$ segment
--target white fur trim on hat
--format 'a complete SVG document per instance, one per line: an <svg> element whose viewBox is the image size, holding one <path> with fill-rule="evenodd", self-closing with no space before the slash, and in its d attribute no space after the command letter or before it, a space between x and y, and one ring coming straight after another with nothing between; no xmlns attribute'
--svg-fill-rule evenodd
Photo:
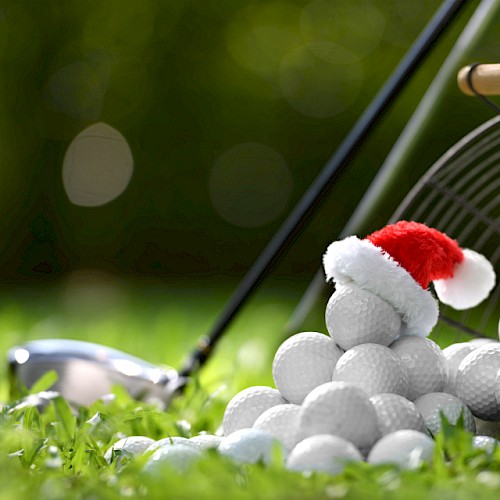
<svg viewBox="0 0 500 500"><path fill-rule="evenodd" d="M385 300L401 315L405 326L401 334L409 335L428 336L437 322L438 316L438 304L429 291L423 289L404 268L397 263L388 253L366 240L361 240L355 236L350 236L340 241L336 241L329 245L323 258L323 262L326 275L328 281L333 280L337 283L347 284L351 282Z"/></svg>
<svg viewBox="0 0 500 500"><path fill-rule="evenodd" d="M455 266L453 277L448 279L434 280L434 287L439 300L445 304L449 305L458 310L468 309L474 307L487 298L490 292L495 287L495 273L492 264L482 255L470 249L463 249L464 260Z"/></svg>

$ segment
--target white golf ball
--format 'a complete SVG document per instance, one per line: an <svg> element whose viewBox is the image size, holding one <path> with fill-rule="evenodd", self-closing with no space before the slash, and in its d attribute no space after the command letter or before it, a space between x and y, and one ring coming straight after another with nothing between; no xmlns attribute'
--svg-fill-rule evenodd
<svg viewBox="0 0 500 500"><path fill-rule="evenodd" d="M445 357L448 371L448 382L442 391L456 396L456 376L459 366L464 358L471 352L478 347L469 342L458 343L453 344L445 348L442 352Z"/></svg>
<svg viewBox="0 0 500 500"><path fill-rule="evenodd" d="M250 464L262 461L267 465L271 464L273 449L277 447L281 448L284 456L285 451L281 443L270 433L257 429L241 429L232 433L223 439L218 448L218 452L222 455L230 458L240 463Z"/></svg>
<svg viewBox="0 0 500 500"><path fill-rule="evenodd" d="M298 443L298 432L301 413L303 411L301 406L292 404L285 404L272 407L259 416L255 422L253 428L268 432L281 441L287 450L291 449Z"/></svg>
<svg viewBox="0 0 500 500"><path fill-rule="evenodd" d="M395 393L406 397L409 387L409 378L407 368L401 360L390 348L377 344L363 344L354 347L343 354L337 363L334 370L332 380L352 383L362 389L370 396L381 393Z"/></svg>
<svg viewBox="0 0 500 500"><path fill-rule="evenodd" d="M202 456L202 450L196 446L191 446L181 443L163 446L155 451L146 463L144 467L144 471L151 474L160 473L163 471L165 466L179 472L184 472L198 459Z"/></svg>
<svg viewBox="0 0 500 500"><path fill-rule="evenodd" d="M124 452L132 456L136 456L141 454L145 452L150 446L156 442L156 441L150 438L143 436L130 436L125 438L121 439L112 445L105 453L104 457L108 463L111 463L113 456L116 452ZM117 458L120 459L119 455Z"/></svg>
<svg viewBox="0 0 500 500"><path fill-rule="evenodd" d="M198 446L203 450L210 449L217 449L223 437L209 434L200 434L189 439L190 442Z"/></svg>
<svg viewBox="0 0 500 500"><path fill-rule="evenodd" d="M417 336L406 336L397 340L391 345L391 349L403 362L407 368L409 376L409 390L406 398L412 401L424 394L431 392L441 392L447 383L447 369L446 360L441 350L437 344L430 339Z"/></svg>
<svg viewBox="0 0 500 500"><path fill-rule="evenodd" d="M423 432L425 427L424 422L414 403L397 394L386 393L374 395L370 399L377 413L378 425L383 436L399 430L414 430Z"/></svg>
<svg viewBox="0 0 500 500"><path fill-rule="evenodd" d="M401 328L401 318L391 305L379 297L352 284L337 284L335 293L330 298L326 308L325 317L327 329L333 339L342 349L347 350L359 344L372 343L388 346L399 336Z"/></svg>
<svg viewBox="0 0 500 500"><path fill-rule="evenodd" d="M329 336L315 332L302 332L287 339L278 349L274 358L272 369L274 381L281 394L291 403L301 404L306 395L314 388L324 383L331 381L334 367L343 352Z"/></svg>
<svg viewBox="0 0 500 500"><path fill-rule="evenodd" d="M350 441L362 452L367 451L380 436L375 409L371 403L367 394L355 385L343 382L330 382L315 388L305 399L302 405L303 411L300 419L299 430L299 435L302 439L318 434L332 434Z"/></svg>
<svg viewBox="0 0 500 500"><path fill-rule="evenodd" d="M457 395L470 409L475 416L484 420L491 420L495 421L500 420L500 406L497 401L496 395L497 375L500 368L500 344L497 343L493 344L487 344L473 351L464 358L458 369L456 380L456 387Z"/></svg>
<svg viewBox="0 0 500 500"><path fill-rule="evenodd" d="M483 435L479 435L477 436L473 436L472 443L473 448L486 450L484 451L491 455L500 443L498 440L492 437Z"/></svg>
<svg viewBox="0 0 500 500"><path fill-rule="evenodd" d="M336 474L341 473L347 462L358 461L363 461L363 457L357 448L351 443L337 436L325 434L312 436L305 439L296 445L290 453L287 459L286 467L291 470L305 472L323 472L331 474Z"/></svg>
<svg viewBox="0 0 500 500"><path fill-rule="evenodd" d="M467 342L471 345L476 348L483 347L484 345L493 344L498 344L498 342L496 339L488 338L484 337L486 338L476 338L469 341Z"/></svg>
<svg viewBox="0 0 500 500"><path fill-rule="evenodd" d="M385 436L374 445L369 454L367 461L372 464L394 464L402 468L411 469L419 467L424 462L431 461L433 455L435 444L432 438L420 432L413 430L400 430Z"/></svg>
<svg viewBox="0 0 500 500"><path fill-rule="evenodd" d="M467 406L459 399L455 396L442 392L430 393L421 396L415 400L415 405L422 416L426 427L434 435L441 431L442 426L440 412L444 415L450 424L456 425L460 415L463 414L463 419L464 429L471 433L475 433L476 427L473 415Z"/></svg>
<svg viewBox="0 0 500 500"><path fill-rule="evenodd" d="M184 437L178 436L171 436L155 441L147 448L146 452L156 451L158 449L167 446L171 446L179 444L186 446L196 448L200 448L196 444L189 439Z"/></svg>
<svg viewBox="0 0 500 500"><path fill-rule="evenodd" d="M499 371L497 373L495 384L495 396L497 403L497 404L500 408L500 368Z"/></svg>
<svg viewBox="0 0 500 500"><path fill-rule="evenodd" d="M237 394L231 399L226 408L223 419L223 432L227 436L238 430L252 427L258 417L266 410L274 406L287 403L278 390L264 386L255 386L243 390Z"/></svg>

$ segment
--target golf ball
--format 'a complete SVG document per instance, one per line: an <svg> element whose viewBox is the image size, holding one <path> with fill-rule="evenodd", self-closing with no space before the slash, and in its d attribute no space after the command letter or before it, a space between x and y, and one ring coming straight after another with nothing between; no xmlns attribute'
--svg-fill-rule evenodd
<svg viewBox="0 0 500 500"><path fill-rule="evenodd" d="M500 408L500 368L499 371L497 373L495 385L495 396L497 403L497 404Z"/></svg>
<svg viewBox="0 0 500 500"><path fill-rule="evenodd" d="M407 368L409 376L409 387L407 398L412 401L424 394L431 392L441 392L445 386L448 378L446 360L441 350L437 344L430 339L417 336L406 336L397 340L391 345L391 349L403 362Z"/></svg>
<svg viewBox="0 0 500 500"><path fill-rule="evenodd" d="M497 340L490 338L477 338L469 341L467 342L475 348L483 347L484 345L491 344L497 344L498 342Z"/></svg>
<svg viewBox="0 0 500 500"><path fill-rule="evenodd" d="M371 403L367 394L355 385L344 382L330 382L315 388L305 399L302 405L303 410L299 425L299 435L301 439L318 434L332 434L350 441L362 452L367 451L377 440L380 436L375 409Z"/></svg>
<svg viewBox="0 0 500 500"><path fill-rule="evenodd" d="M189 439L190 442L198 446L203 450L210 449L217 449L223 437L209 434L200 434Z"/></svg>
<svg viewBox="0 0 500 500"><path fill-rule="evenodd" d="M435 436L442 428L441 413L444 415L450 424L456 425L461 414L463 418L464 429L475 434L476 427L473 415L467 406L459 399L455 396L442 392L430 393L421 396L415 400L415 405L420 413L428 430Z"/></svg>
<svg viewBox="0 0 500 500"><path fill-rule="evenodd" d="M500 368L500 344L496 343L492 344L487 344L473 351L464 358L458 369L456 379L456 387L457 395L470 409L475 416L483 420L487 420L496 421L500 420L500 406L497 401L496 395L497 375Z"/></svg>
<svg viewBox="0 0 500 500"><path fill-rule="evenodd" d="M271 464L273 448L278 447L284 451L280 442L271 434L262 430L245 428L235 431L221 441L218 450L221 455L228 457L240 463L250 464L262 461L267 465Z"/></svg>
<svg viewBox="0 0 500 500"><path fill-rule="evenodd" d="M463 359L471 352L478 347L470 342L455 343L447 347L442 351L446 361L448 372L448 382L442 391L456 396L456 375L459 367Z"/></svg>
<svg viewBox="0 0 500 500"><path fill-rule="evenodd" d="M413 430L400 430L385 436L376 443L369 453L367 461L372 464L394 464L402 468L410 469L417 468L424 462L431 461L435 444L432 438L420 432Z"/></svg>
<svg viewBox="0 0 500 500"><path fill-rule="evenodd" d="M198 448L198 446L188 438L177 436L173 436L171 437L167 437L154 442L147 448L146 452L150 452L166 446L170 446L180 444L185 446L189 446L194 448Z"/></svg>
<svg viewBox="0 0 500 500"><path fill-rule="evenodd" d="M291 449L298 443L298 431L300 418L302 411L302 407L294 404L284 404L275 406L267 410L256 419L253 428L268 432L280 440L287 450Z"/></svg>
<svg viewBox="0 0 500 500"><path fill-rule="evenodd" d="M193 463L202 456L202 450L196 446L189 446L183 443L177 443L170 445L161 447L156 450L146 463L144 467L144 472L151 474L162 473L165 466L178 472L186 472Z"/></svg>
<svg viewBox="0 0 500 500"><path fill-rule="evenodd" d="M274 358L272 369L274 381L278 390L290 403L301 404L306 395L314 388L324 383L331 381L334 367L343 352L329 336L315 332L302 332L287 339L278 349Z"/></svg>
<svg viewBox="0 0 500 500"><path fill-rule="evenodd" d="M150 438L143 436L129 436L118 441L111 446L106 452L104 456L105 460L109 463L113 460L120 459L119 453L123 452L132 456L136 456L145 452L152 444L156 443L156 441ZM113 456L118 452L116 458Z"/></svg>
<svg viewBox="0 0 500 500"><path fill-rule="evenodd" d="M499 444L499 441L492 437L483 435L479 435L477 436L473 436L472 440L472 444L473 448L486 450L484 451L491 455Z"/></svg>
<svg viewBox="0 0 500 500"><path fill-rule="evenodd" d="M374 395L370 399L376 411L380 431L383 436L399 430L408 430L424 431L424 422L414 403L397 394L386 393Z"/></svg>
<svg viewBox="0 0 500 500"><path fill-rule="evenodd" d="M353 461L363 461L363 457L359 451L353 444L337 436L329 435L316 435L307 438L296 445L290 453L287 460L286 467L291 470L305 472L323 472L331 474L339 474L344 468L346 463Z"/></svg>
<svg viewBox="0 0 500 500"><path fill-rule="evenodd" d="M332 377L333 381L340 381L352 383L362 389L370 396L381 393L395 393L406 397L409 387L409 378L407 368L401 360L390 348L377 344L363 344L354 347L343 354L336 365Z"/></svg>
<svg viewBox="0 0 500 500"><path fill-rule="evenodd" d="M278 390L264 386L254 386L243 390L237 394L231 399L226 408L223 419L223 432L227 436L238 430L252 427L258 417L266 410L274 406L287 403Z"/></svg>
<svg viewBox="0 0 500 500"><path fill-rule="evenodd" d="M329 300L326 308L325 317L327 329L333 339L342 349L347 350L359 344L372 343L388 346L395 340L400 333L401 327L401 319L392 306L379 297L352 284L337 284L336 290Z"/></svg>

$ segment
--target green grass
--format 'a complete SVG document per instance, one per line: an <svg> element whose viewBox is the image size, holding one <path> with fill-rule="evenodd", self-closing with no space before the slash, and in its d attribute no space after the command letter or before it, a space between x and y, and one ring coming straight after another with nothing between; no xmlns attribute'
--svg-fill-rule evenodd
<svg viewBox="0 0 500 500"><path fill-rule="evenodd" d="M154 406L132 401L122 390L116 389L116 399L108 403L98 402L74 415L61 397L40 413L33 408L13 411L6 407L0 415L0 498L219 498L223 495L227 498L426 498L494 498L500 489L500 450L493 457L471 448L471 435L449 426L437 439L437 450L433 464L414 471L400 471L389 466L373 467L363 463L350 465L341 475L334 477L318 474L307 476L286 471L277 461L270 466L238 466L212 453L183 474L167 468L149 476L141 470L145 459L123 460L124 466L106 464L103 455L109 446L125 435L146 435L156 439L170 435L193 435L203 430L215 432L220 424L226 402L239 390L250 385L272 384L271 364L274 351L283 339L283 326L301 291L292 286L276 283L250 303L221 344L214 357L183 397L176 400L168 412L161 412ZM119 348L156 363L168 363L177 367L196 339L208 329L228 294L228 289L189 288L178 285L170 287L144 283L124 288L116 285L98 290L92 296L84 286L66 286L10 289L3 292L0 310L0 347L3 353L15 343L34 338L62 337L96 341ZM1 393L4 401L9 401L5 368L2 364Z"/></svg>

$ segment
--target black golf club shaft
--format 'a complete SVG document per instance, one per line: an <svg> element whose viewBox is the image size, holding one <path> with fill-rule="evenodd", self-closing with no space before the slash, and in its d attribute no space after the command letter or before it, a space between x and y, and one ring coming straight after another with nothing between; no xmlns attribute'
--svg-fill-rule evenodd
<svg viewBox="0 0 500 500"><path fill-rule="evenodd" d="M181 376L189 376L204 363L228 326L253 292L278 261L307 224L318 207L342 173L343 173L362 143L408 82L411 76L418 68L443 33L466 3L466 0L445 0L408 52L351 130L344 140L264 249L232 294L208 335L202 338L180 372Z"/></svg>

